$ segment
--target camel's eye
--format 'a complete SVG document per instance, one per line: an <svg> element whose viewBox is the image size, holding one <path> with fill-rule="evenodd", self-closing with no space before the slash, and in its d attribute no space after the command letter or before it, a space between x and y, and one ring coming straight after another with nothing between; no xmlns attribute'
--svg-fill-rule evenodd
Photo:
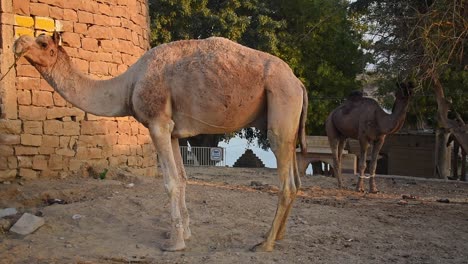
<svg viewBox="0 0 468 264"><path fill-rule="evenodd" d="M40 46L43 48L47 48L48 44L44 42L39 44L41 45Z"/></svg>

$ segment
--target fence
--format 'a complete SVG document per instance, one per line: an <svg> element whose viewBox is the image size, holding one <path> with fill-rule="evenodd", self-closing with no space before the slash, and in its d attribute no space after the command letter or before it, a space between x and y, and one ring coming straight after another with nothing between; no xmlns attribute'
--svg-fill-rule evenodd
<svg viewBox="0 0 468 264"><path fill-rule="evenodd" d="M216 148L210 147L191 147L181 146L180 149L184 165L189 166L225 166L225 158L226 152L225 148L215 147Z"/></svg>

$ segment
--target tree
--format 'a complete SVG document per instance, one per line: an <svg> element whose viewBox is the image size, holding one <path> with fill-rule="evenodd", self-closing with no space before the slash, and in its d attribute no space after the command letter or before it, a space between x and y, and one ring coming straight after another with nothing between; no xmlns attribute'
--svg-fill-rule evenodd
<svg viewBox="0 0 468 264"><path fill-rule="evenodd" d="M436 152L438 157L435 174L441 178L447 178L446 168L443 168L447 140L451 132L466 152L468 145L467 127L464 121L467 117L467 111L463 107L468 101L466 92L468 87L468 76L466 72L467 58L464 52L467 46L466 40L468 32L467 24L468 8L466 1L460 0L435 0L419 1L415 0L397 1L357 0L353 5L353 9L364 12L365 23L371 26L369 30L375 41L372 46L377 71L390 79L400 76L407 76L418 81L420 87L426 93L431 89L432 98L416 100L419 108L423 108L426 113L432 113L436 114L435 125L438 143ZM451 95L451 100L446 99L446 93ZM436 102L437 108L428 104Z"/></svg>
<svg viewBox="0 0 468 264"><path fill-rule="evenodd" d="M249 47L267 52L277 56L287 62L308 88L310 101L307 126L309 134L325 134L323 126L328 113L340 103L341 99L351 91L359 88L360 84L356 79L356 75L363 72L367 59L362 50L362 33L359 29L357 20L348 11L349 2L342 0L225 0L202 0L198 1L180 0L150 0L151 30L151 42L153 46L175 40L205 38L212 36L223 36ZM268 144L265 136L253 129L246 129L237 134L250 140L257 138L260 146L267 148Z"/></svg>

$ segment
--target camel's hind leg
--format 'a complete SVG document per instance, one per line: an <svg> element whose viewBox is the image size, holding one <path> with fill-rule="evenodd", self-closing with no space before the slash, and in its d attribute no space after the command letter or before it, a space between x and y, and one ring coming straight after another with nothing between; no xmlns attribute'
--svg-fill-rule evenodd
<svg viewBox="0 0 468 264"><path fill-rule="evenodd" d="M268 233L265 241L255 247L255 250L272 251L276 240L283 237L288 216L297 194L300 183L298 171L295 159L295 146L297 137L302 104L302 99L298 96L288 101L288 96L281 96L269 94L268 101L268 130L267 134L271 148L276 157L280 183L279 184L279 196L276 213L271 227ZM295 99L301 99L299 102L290 102Z"/></svg>
<svg viewBox="0 0 468 264"><path fill-rule="evenodd" d="M359 139L360 147L359 167L359 175L358 182L356 188L357 192L364 192L364 182L366 165L367 153L367 149L369 144L367 140L368 139L362 138Z"/></svg>
<svg viewBox="0 0 468 264"><path fill-rule="evenodd" d="M343 188L342 174L341 169L341 156L343 151L344 145L344 139L341 139L341 135L335 127L333 123L332 118L333 112L328 118L326 122L326 131L329 143L332 152L332 156L333 166L332 164L334 174L337 179L339 188Z"/></svg>
<svg viewBox="0 0 468 264"><path fill-rule="evenodd" d="M294 152L293 162L292 162L294 177L294 181L296 189L296 193L292 193L293 197L292 201L294 201L300 188L301 184L300 175L301 177L299 170L298 171L298 166L296 158L296 152ZM281 224L277 234L276 240L280 240L284 237L286 229L286 223L291 209L293 204L293 202L291 202L287 208Z"/></svg>
<svg viewBox="0 0 468 264"><path fill-rule="evenodd" d="M385 139L385 137L383 137L378 139L378 140L374 142L372 150L371 161L369 168L370 177L369 182L369 192L372 193L377 193L378 191L375 180L375 174L378 158L379 153L384 143Z"/></svg>

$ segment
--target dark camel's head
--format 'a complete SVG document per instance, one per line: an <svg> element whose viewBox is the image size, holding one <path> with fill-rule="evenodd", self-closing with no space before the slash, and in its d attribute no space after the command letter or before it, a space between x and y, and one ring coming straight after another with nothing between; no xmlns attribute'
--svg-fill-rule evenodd
<svg viewBox="0 0 468 264"><path fill-rule="evenodd" d="M13 48L16 57L24 56L31 64L35 66L48 67L54 65L57 60L58 50L59 50L60 36L57 32L54 32L52 37L44 34L39 35L38 37L34 38L30 36L22 36L15 41Z"/></svg>
<svg viewBox="0 0 468 264"><path fill-rule="evenodd" d="M395 93L395 97L398 99L402 99L411 97L413 95L414 85L412 82L403 82L401 83L397 83L397 88Z"/></svg>

